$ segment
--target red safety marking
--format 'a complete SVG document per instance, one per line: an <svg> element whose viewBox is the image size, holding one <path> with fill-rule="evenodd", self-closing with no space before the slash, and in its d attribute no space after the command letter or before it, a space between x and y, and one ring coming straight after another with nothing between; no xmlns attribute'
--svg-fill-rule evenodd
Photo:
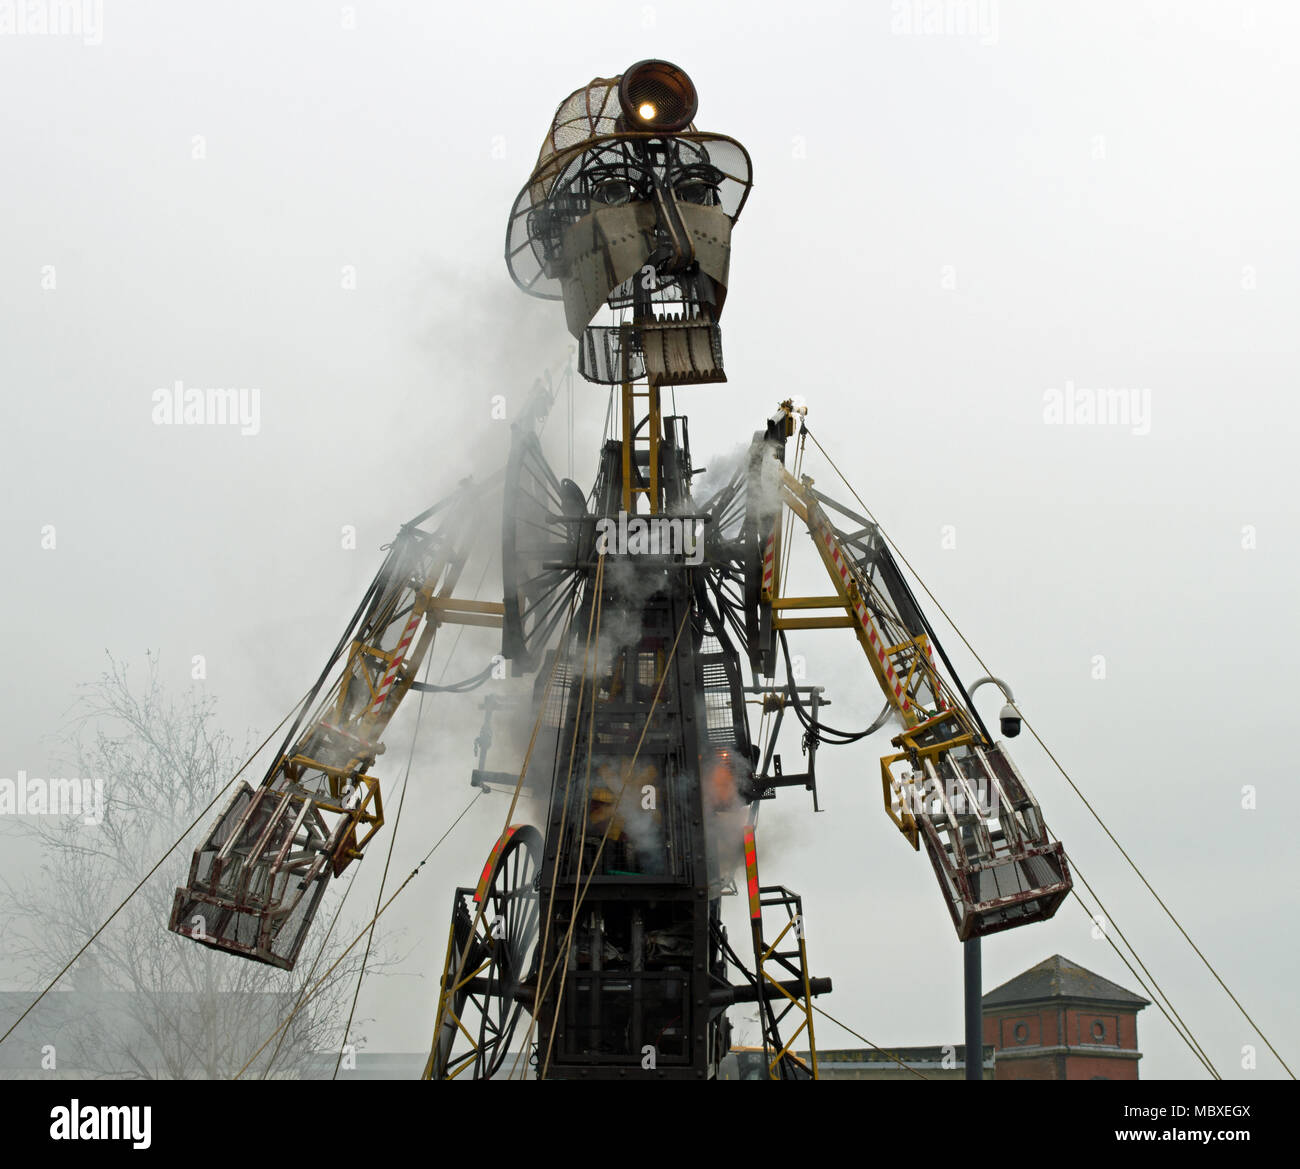
<svg viewBox="0 0 1300 1169"><path fill-rule="evenodd" d="M894 688L895 697L901 700L901 708L906 711L910 705L910 699L903 697L903 684L898 678L892 662L887 656L882 640L878 635L873 622L863 600L860 597L854 607L854 612L875 651L885 673L887 681L895 683ZM822 538L843 581L847 586L850 576L850 571L829 529L823 527Z"/></svg>
<svg viewBox="0 0 1300 1169"><path fill-rule="evenodd" d="M748 893L751 919L756 921L761 919L761 910L759 894L759 886L757 870L755 834L753 827L749 826L744 829L744 851L748 883Z"/></svg>
<svg viewBox="0 0 1300 1169"><path fill-rule="evenodd" d="M482 873L474 895L474 902L479 903L487 892L487 886L502 852L505 846L519 829L521 825L514 825L505 830L494 846Z"/></svg>
<svg viewBox="0 0 1300 1169"><path fill-rule="evenodd" d="M404 658L406 651L412 640L421 615L417 612L412 614L398 643L392 663L381 684L380 690L371 708L371 713L377 713L382 706L396 678L400 666Z"/></svg>

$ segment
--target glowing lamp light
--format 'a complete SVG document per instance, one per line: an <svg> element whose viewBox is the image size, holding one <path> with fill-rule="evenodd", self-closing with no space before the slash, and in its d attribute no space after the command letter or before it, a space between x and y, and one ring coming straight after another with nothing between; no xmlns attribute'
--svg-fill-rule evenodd
<svg viewBox="0 0 1300 1169"><path fill-rule="evenodd" d="M698 100L693 82L684 71L672 63L656 59L649 59L635 63L621 75L618 87L618 97L624 129L646 130L674 134L684 131L690 125L697 110Z"/></svg>

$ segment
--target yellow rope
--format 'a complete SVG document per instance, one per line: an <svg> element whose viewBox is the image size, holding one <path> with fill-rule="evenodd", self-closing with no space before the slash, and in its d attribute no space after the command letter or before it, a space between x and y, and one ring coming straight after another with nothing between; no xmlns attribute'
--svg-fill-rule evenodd
<svg viewBox="0 0 1300 1169"><path fill-rule="evenodd" d="M614 807L619 806L635 768L636 763L662 692L663 686L672 667L680 639L690 617L690 611L688 607L667 658L637 744L627 766ZM592 866L575 902L571 920L576 920L596 871L614 823L615 817L611 816L592 861ZM550 1050L548 1045L547 1058L541 1069L543 1077L549 1065Z"/></svg>
<svg viewBox="0 0 1300 1169"><path fill-rule="evenodd" d="M590 807L590 783L594 737L594 722L600 674L598 665L593 661L593 678L583 794L582 818L578 834L578 853L575 872L581 875ZM580 900L575 906L566 930L565 938L557 950L556 961L552 964L551 979L557 967L560 971L560 982L556 996L556 1007L548 1040L543 1073L548 1065L558 1023L567 973L568 961ZM595 654L599 652L600 611L603 598L598 590L595 605ZM552 897L561 854L558 849L552 885ZM612 828L619 803L615 803L606 831ZM603 577L603 557L597 572ZM539 1000L542 980L539 970Z"/></svg>
<svg viewBox="0 0 1300 1169"><path fill-rule="evenodd" d="M249 1059L233 1078L238 1079L277 1035L290 1024L300 1009L318 993L321 987L346 956L417 875L432 854L464 817L483 794L481 789L463 810L415 868L405 879L324 974L317 981L295 1009L280 1024ZM529 761L535 744L558 661L558 656L543 696L542 703L506 819L506 827L513 816ZM452 985L457 984L463 972L464 962L464 956ZM480 925L484 906L480 907L472 929ZM443 1012L440 1008L437 1026L441 1026ZM434 1057L431 1050L430 1061Z"/></svg>
<svg viewBox="0 0 1300 1169"><path fill-rule="evenodd" d="M502 834L509 826L513 817L545 714L562 654L556 652L519 775L505 819ZM459 959L455 975L447 987L442 988L430 1051L423 1078L431 1078L438 1040L451 1000L454 988L460 985L470 948L467 943ZM485 897L478 907L468 935L469 940L475 936L481 923L488 903ZM560 639L561 646L567 637L573 615L572 598Z"/></svg>
<svg viewBox="0 0 1300 1169"><path fill-rule="evenodd" d="M605 554L601 553L597 564L592 605L583 657L583 666L576 710L581 711L591 660L591 643L593 631L598 621L598 609L602 604L602 597ZM579 725L576 719L573 730L560 822L560 834L555 851L557 859L552 869L548 906L553 904L559 869L558 858L563 855L563 847L568 825L568 812ZM527 1052L536 1028L545 968L546 949L548 944L552 914L548 912L538 951L539 966L533 1006L523 1044L523 1053ZM594 707L597 676L593 679L592 703ZM526 1064L520 1068L521 1079L526 1073ZM589 737L587 753L590 757L591 741Z"/></svg>

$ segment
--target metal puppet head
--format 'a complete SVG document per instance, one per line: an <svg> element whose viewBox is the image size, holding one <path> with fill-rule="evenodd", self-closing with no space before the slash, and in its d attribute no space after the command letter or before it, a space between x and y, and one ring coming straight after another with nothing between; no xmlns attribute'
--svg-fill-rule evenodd
<svg viewBox="0 0 1300 1169"><path fill-rule="evenodd" d="M618 78L597 78L561 102L530 179L515 202L507 233L506 260L514 281L530 295L563 301L569 330L580 343L579 371L589 380L606 385L645 379L661 386L725 381L718 322L726 296L732 228L752 187L750 159L743 146L727 136L697 132L692 123L698 105L694 85L683 70L663 60L638 62Z"/></svg>

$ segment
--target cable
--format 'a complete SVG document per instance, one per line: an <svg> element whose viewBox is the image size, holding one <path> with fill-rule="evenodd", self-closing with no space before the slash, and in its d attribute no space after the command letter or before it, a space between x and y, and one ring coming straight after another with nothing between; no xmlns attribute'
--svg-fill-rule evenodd
<svg viewBox="0 0 1300 1169"><path fill-rule="evenodd" d="M1073 857L1067 858L1074 871L1097 902L1099 911L1110 923L1149 979L1154 990L1164 999L1170 1010L1184 1029L1208 1068L1216 1078L1220 1078L1203 1045L1196 1039L1191 1030L1173 1006L1172 1000L1158 983L1120 927L1112 914L1086 879Z"/></svg>
<svg viewBox="0 0 1300 1169"><path fill-rule="evenodd" d="M396 898L407 886L437 849L445 840L483 794L480 789L424 857L387 901L339 956L331 966L301 999L299 1003L254 1053L232 1079L239 1079L272 1040L289 1025L302 1007L316 995L321 987L346 956L366 934L371 925L385 912Z"/></svg>
<svg viewBox="0 0 1300 1169"><path fill-rule="evenodd" d="M887 1056L900 1066L923 1081L931 1079L904 1062L891 1052L880 1047L842 1022L814 1003L812 1008L830 1021L869 1046Z"/></svg>
<svg viewBox="0 0 1300 1169"><path fill-rule="evenodd" d="M1192 1053L1210 1073L1213 1078L1217 1080L1222 1078L1219 1074L1202 1047L1174 1009L1170 1001L1168 1011L1160 1001L1161 991L1159 995L1149 988L1135 969L1103 927L1102 934L1123 962L1139 985L1150 995L1152 1000L1179 1036L1188 1046ZM1096 926L1098 922L1098 915L1093 914L1075 888L1072 892L1075 900ZM1135 958L1145 971L1146 967L1116 925L1116 930L1133 953ZM1102 914L1109 914L1098 897L1097 904ZM1070 862L1074 867L1074 871L1082 878L1082 874L1071 858ZM1095 894L1085 880L1084 883L1095 898ZM1177 1024L1171 1016L1170 1011L1178 1020ZM1116 923L1110 917L1111 925ZM1155 985L1154 978L1151 983Z"/></svg>
<svg viewBox="0 0 1300 1169"><path fill-rule="evenodd" d="M857 732L847 732L839 730L812 718L806 711L798 694L798 688L793 684L794 676L785 633L782 629L779 634L787 671L787 677L791 683L789 688L797 718L808 732L816 737L819 742L824 740L828 734L833 737L827 741L832 745L847 745L860 740L876 732L887 721L892 708L888 701L877 717L867 728Z"/></svg>
<svg viewBox="0 0 1300 1169"><path fill-rule="evenodd" d="M342 909L356 882L356 877L360 870L359 865L353 872L337 906L329 927L323 937L315 958L304 979L294 1009L295 1013L303 1001L309 985L341 916ZM276 1047L263 1070L260 1079L265 1080L275 1063L283 1044L289 1033L287 1028L281 1031Z"/></svg>
<svg viewBox="0 0 1300 1169"><path fill-rule="evenodd" d="M207 815L218 801L285 724L302 703L310 698L313 690L309 690L301 701L295 704L231 778L213 797L208 804L164 853L75 954L36 997L0 1038L1 1045L116 917L131 899L153 875L176 848Z"/></svg>
<svg viewBox="0 0 1300 1169"><path fill-rule="evenodd" d="M1036 729L1021 710L1021 720L1096 821L1110 839L1165 913L1250 1025L1293 1080L1297 1078L1289 1066L1190 936L1104 821L1038 733ZM843 483L903 562L985 672L992 676L992 672L890 536L881 528L864 502L814 435L809 431L809 436Z"/></svg>
<svg viewBox="0 0 1300 1169"><path fill-rule="evenodd" d="M601 553L598 560L593 589L593 600L583 658L583 667L578 695L577 710L580 718L588 674L588 667L592 660L590 652L592 634L597 614L597 608L602 602L605 554ZM538 1016L552 915L548 914L538 950L538 973L533 1005L522 1048L525 1053L531 1044ZM580 721L575 717L560 820L560 835L556 847L556 856L563 855L565 838L568 830L568 811L576 753L576 744ZM553 865L548 903L554 903L559 867L558 863ZM595 696L595 680L593 677L592 702L594 708ZM527 1068L521 1068L521 1079ZM560 738L557 734L557 752ZM588 754L592 747L589 739ZM517 1058L515 1066L520 1066Z"/></svg>
<svg viewBox="0 0 1300 1169"><path fill-rule="evenodd" d="M560 660L560 655L556 653L541 700L531 736L506 816L503 833L512 820L541 727ZM449 986L444 986L441 991L430 1052L422 1078L429 1079L432 1075L439 1037L455 990L460 986L470 949L467 942ZM572 620L577 591L575 586L571 593L569 609L559 640L560 645L567 639ZM488 899L484 898L480 903L470 927L468 938L472 940L482 922Z"/></svg>
<svg viewBox="0 0 1300 1169"><path fill-rule="evenodd" d="M604 426L602 434L602 444L609 441L611 434L611 422L613 414L614 394L612 385L608 395L607 404L607 409Z"/></svg>
<svg viewBox="0 0 1300 1169"><path fill-rule="evenodd" d="M641 733L624 775L623 781L614 806L619 806L634 771L636 762L648 731L664 685L675 659L678 645L691 615L689 604L665 662L665 668L660 678ZM592 862L592 866L575 902L572 920L576 920L600 861L605 846L615 822L615 817L611 815ZM546 1062L541 1069L543 1077L549 1062L549 1048Z"/></svg>
<svg viewBox="0 0 1300 1169"><path fill-rule="evenodd" d="M390 836L388 849L376 899L376 914L380 905L389 870L404 806L414 754L424 707L425 693L421 692L419 701L396 815ZM336 1080L354 1016L361 987L372 946L374 929L372 922L367 940L348 1017L331 1079ZM443 677L453 658L465 626L461 624L443 667ZM426 684L432 663L431 654L425 666ZM489 561L485 564L483 577L486 577ZM483 584L480 578L479 587Z"/></svg>
<svg viewBox="0 0 1300 1169"><path fill-rule="evenodd" d="M603 582L605 559L603 553L598 563L594 608L594 653L589 653L584 659L584 678L589 666L592 670L592 681L583 794L582 817L578 835L579 847L575 870L580 876L585 848L591 800L590 785L594 737L594 724L600 671L595 659L599 652L600 619L603 606ZM567 977L568 960L572 947L573 934L582 902L579 898L570 917L564 940L552 966L552 979L557 966L562 974L556 997L557 1008L554 1015L542 1070L543 1077L547 1069L559 1020L559 1009ZM613 827L618 803L611 812L606 834ZM552 900L553 905L555 878L559 867L557 862L553 871ZM540 996L542 980L539 969L538 987ZM565 793L571 784L572 773L571 769ZM575 741L578 727L575 719ZM589 647L593 634L589 631Z"/></svg>
<svg viewBox="0 0 1300 1169"><path fill-rule="evenodd" d="M475 689L486 681L492 671L491 663L475 677L449 686L430 686L428 679L432 664L432 653L425 663L425 680L423 685L412 679L411 686L421 692L401 789L397 811L389 838L385 862L376 897L376 916L382 899L399 829L424 707L425 693L445 691L464 693ZM372 922L358 973L356 985L331 1079L336 1081L352 1024L373 943L374 927ZM461 623L446 657L440 677L440 684L448 671L467 626ZM488 556L471 599L477 599L492 563L492 557Z"/></svg>
<svg viewBox="0 0 1300 1169"><path fill-rule="evenodd" d="M427 682L427 669L425 682L412 681L408 688L422 694L429 693L469 693L483 685L491 676L493 667L491 663L479 673L461 681L449 684L431 684ZM451 650L454 654L455 644ZM461 631L466 627L462 625ZM445 676L446 669L442 672Z"/></svg>
<svg viewBox="0 0 1300 1169"><path fill-rule="evenodd" d="M631 776L652 717L662 692L662 688L675 654L683 630L690 613L688 608L668 656L664 671L660 679L636 747L629 763L619 792L614 802L615 807L619 806ZM615 817L611 815L593 860L586 884L584 884L575 900L565 941L571 945L572 932L592 878L599 863L606 842L615 822ZM543 973L539 969L538 986L534 1002L538 1004L549 990L556 969L561 963L559 953L549 975L543 978ZM549 1064L549 1056L555 1032L553 1025L546 1055L546 1062L542 1068L543 1076ZM579 858L578 876L581 877L581 852ZM594 690L593 686L593 713L591 717L594 726ZM531 1036L533 1027L531 1023L527 1038ZM586 818L584 808L584 840ZM557 1020L558 1016L558 999L557 995Z"/></svg>

